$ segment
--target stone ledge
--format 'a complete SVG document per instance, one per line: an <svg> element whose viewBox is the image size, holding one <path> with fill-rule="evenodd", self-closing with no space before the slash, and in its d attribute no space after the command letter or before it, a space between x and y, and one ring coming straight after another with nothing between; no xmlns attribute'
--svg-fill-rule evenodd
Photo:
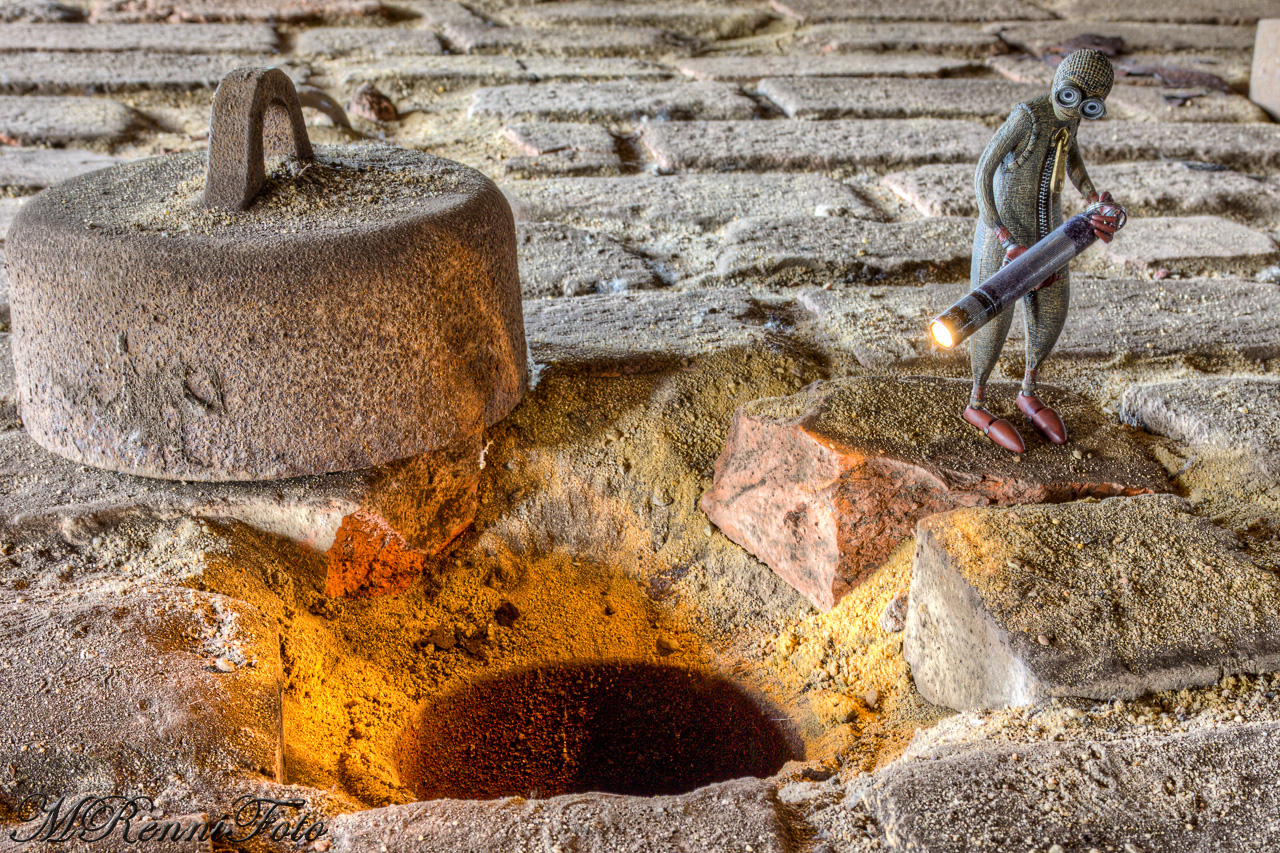
<svg viewBox="0 0 1280 853"><path fill-rule="evenodd" d="M1036 507L963 509L922 520L919 525L903 651L919 691L929 701L961 710L1032 704L1054 697L1076 696L1104 700L1212 684L1225 673L1272 671L1280 666L1280 582L1241 551L1234 535L1192 514L1185 500L1169 495L1151 495Z"/></svg>

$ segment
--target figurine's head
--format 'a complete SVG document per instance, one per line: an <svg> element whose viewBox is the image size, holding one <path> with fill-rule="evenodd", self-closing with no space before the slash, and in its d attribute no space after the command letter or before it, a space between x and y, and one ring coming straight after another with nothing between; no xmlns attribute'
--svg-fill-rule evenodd
<svg viewBox="0 0 1280 853"><path fill-rule="evenodd" d="M1073 52L1062 60L1056 71L1051 96L1055 113L1060 120L1067 120L1078 117L1089 120L1100 119L1107 115L1104 100L1111 90L1114 80L1114 69L1108 57L1099 50L1085 49Z"/></svg>

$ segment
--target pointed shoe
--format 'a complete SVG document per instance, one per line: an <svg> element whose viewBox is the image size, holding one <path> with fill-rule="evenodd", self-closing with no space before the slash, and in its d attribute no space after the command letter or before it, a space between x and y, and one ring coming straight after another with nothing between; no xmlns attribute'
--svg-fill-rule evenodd
<svg viewBox="0 0 1280 853"><path fill-rule="evenodd" d="M1017 404L1020 410L1031 422L1034 428L1050 442L1057 445L1062 445L1067 441L1067 435L1065 425L1055 410L1046 406L1035 396L1019 392L1017 399Z"/></svg>
<svg viewBox="0 0 1280 853"><path fill-rule="evenodd" d="M963 416L965 420L983 432L992 442L1005 449L1017 453L1025 452L1025 446L1023 440L1015 427L1007 420L999 418L984 409L978 409L970 406L965 409Z"/></svg>

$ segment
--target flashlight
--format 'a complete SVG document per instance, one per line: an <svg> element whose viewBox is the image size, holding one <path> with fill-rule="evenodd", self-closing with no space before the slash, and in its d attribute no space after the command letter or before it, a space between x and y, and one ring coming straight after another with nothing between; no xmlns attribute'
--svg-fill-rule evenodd
<svg viewBox="0 0 1280 853"><path fill-rule="evenodd" d="M1082 213L1075 215L959 300L946 311L931 321L930 330L935 341L945 349L950 349L968 338L1019 299L1031 291L1094 243L1097 238L1090 219L1095 214L1117 216L1117 232L1127 221L1127 214L1122 207L1114 202L1095 202Z"/></svg>

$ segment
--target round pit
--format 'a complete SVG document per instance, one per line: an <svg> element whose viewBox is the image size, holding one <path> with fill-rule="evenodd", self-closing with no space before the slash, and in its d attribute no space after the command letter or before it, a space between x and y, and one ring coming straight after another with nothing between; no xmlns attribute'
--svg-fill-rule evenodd
<svg viewBox="0 0 1280 853"><path fill-rule="evenodd" d="M767 777L804 753L797 739L780 725L782 717L724 678L679 667L639 663L580 663L521 670L478 681L428 706L405 734L402 773L419 798L493 799L508 796L543 797L592 791L631 795L667 795L683 793L711 783L747 776Z"/></svg>

